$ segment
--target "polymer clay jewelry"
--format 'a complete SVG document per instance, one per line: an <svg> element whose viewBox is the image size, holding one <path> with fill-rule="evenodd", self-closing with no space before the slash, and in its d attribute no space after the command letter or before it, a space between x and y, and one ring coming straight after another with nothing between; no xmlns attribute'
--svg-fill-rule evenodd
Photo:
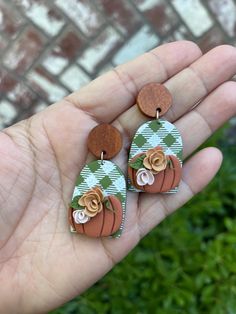
<svg viewBox="0 0 236 314"><path fill-rule="evenodd" d="M149 117L156 118L141 125L136 132L131 145L128 164L128 189L132 191L141 192L158 193L162 192L169 193L173 193L177 192L179 183L181 179L183 145L180 133L174 125L166 120L158 119L168 111L172 104L172 97L166 86L156 83L151 83L144 86L139 92L137 98L137 104L142 113Z"/></svg>
<svg viewBox="0 0 236 314"><path fill-rule="evenodd" d="M114 157L120 150L122 146L122 140L120 132L114 127L108 124L100 124L91 131L88 137L88 150L99 159L88 163L82 170L77 179L68 213L68 219L72 231L92 237L104 237L109 236L120 237L124 221L126 201L126 181L123 174L117 165L108 160Z"/></svg>

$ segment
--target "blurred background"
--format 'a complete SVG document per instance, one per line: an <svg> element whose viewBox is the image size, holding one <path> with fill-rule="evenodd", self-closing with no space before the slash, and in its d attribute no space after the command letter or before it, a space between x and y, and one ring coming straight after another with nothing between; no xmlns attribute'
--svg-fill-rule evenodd
<svg viewBox="0 0 236 314"><path fill-rule="evenodd" d="M183 39L194 40L205 53L214 46L226 43L236 45L236 1L231 0L51 0L0 0L0 129L39 111L113 67L130 59L162 43ZM181 313L236 314L236 157L236 122L234 118L208 141L207 145L219 146L224 154L224 163L216 178L205 191L152 231L127 258L89 291L52 313L80 313L85 314L112 313L147 313L170 314Z"/></svg>

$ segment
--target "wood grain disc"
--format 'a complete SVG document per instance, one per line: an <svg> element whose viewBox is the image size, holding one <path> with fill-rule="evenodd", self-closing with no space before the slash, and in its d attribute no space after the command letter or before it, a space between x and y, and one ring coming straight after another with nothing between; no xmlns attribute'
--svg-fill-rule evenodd
<svg viewBox="0 0 236 314"><path fill-rule="evenodd" d="M109 124L104 123L97 126L93 129L91 131L88 137L88 148L90 152L98 158L100 159L101 157L102 151L103 153L103 158L106 159L110 159L114 157L114 156L118 154L122 147L122 138L120 133L116 128Z"/></svg>
<svg viewBox="0 0 236 314"><path fill-rule="evenodd" d="M159 116L163 116L168 110L172 104L172 96L169 91L164 85L156 83L150 83L146 85L139 91L137 98L137 104L142 113L143 113L148 116L151 117L155 118L157 110L159 111Z"/></svg>

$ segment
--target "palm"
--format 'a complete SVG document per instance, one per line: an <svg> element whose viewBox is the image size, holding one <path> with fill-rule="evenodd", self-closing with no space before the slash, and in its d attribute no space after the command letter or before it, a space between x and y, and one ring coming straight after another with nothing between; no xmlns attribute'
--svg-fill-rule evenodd
<svg viewBox="0 0 236 314"><path fill-rule="evenodd" d="M1 167L0 188L1 213L0 218L0 242L1 280L5 289L1 293L1 305L12 313L18 307L25 313L48 311L83 291L97 280L132 249L144 235L170 213L186 202L194 194L201 190L215 174L221 162L221 156L216 149L207 149L192 157L185 165L179 193L171 196L149 195L128 193L126 223L121 239L93 239L70 233L67 222L67 210L76 177L83 166L89 158L86 146L87 135L93 126L102 121L113 123L120 129L124 138L124 148L115 161L126 172L127 150L134 131L143 119L133 104L136 89L151 81L164 82L174 96L174 107L167 118L175 122L183 137L185 158L193 152L209 135L235 112L235 83L223 83L235 74L236 53L233 47L217 48L201 59L198 47L186 41L163 46L127 65L104 76L80 91L71 95L66 99L31 118L5 130L0 136ZM206 98L194 110L186 113L202 97ZM225 67L212 79L216 65ZM175 62L172 61L171 53L175 55ZM148 64L150 69L147 73L145 68ZM221 105L224 100L224 111ZM204 170L199 177L198 172Z"/></svg>

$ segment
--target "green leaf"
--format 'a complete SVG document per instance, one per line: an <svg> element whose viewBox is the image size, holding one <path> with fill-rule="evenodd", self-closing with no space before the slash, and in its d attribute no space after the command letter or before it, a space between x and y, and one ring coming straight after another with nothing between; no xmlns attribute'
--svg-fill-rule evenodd
<svg viewBox="0 0 236 314"><path fill-rule="evenodd" d="M71 207L75 209L81 209L82 208L78 203L78 199L79 201L80 196L75 196L70 204L70 208Z"/></svg>
<svg viewBox="0 0 236 314"><path fill-rule="evenodd" d="M143 161L146 155L144 154L140 156L134 161L129 163L129 166L132 168L137 170L143 167Z"/></svg>
<svg viewBox="0 0 236 314"><path fill-rule="evenodd" d="M170 159L168 159L167 166L168 164L169 168L174 169L172 160Z"/></svg>
<svg viewBox="0 0 236 314"><path fill-rule="evenodd" d="M104 201L105 207L110 210L113 211L113 208L109 199L107 198L105 198Z"/></svg>

